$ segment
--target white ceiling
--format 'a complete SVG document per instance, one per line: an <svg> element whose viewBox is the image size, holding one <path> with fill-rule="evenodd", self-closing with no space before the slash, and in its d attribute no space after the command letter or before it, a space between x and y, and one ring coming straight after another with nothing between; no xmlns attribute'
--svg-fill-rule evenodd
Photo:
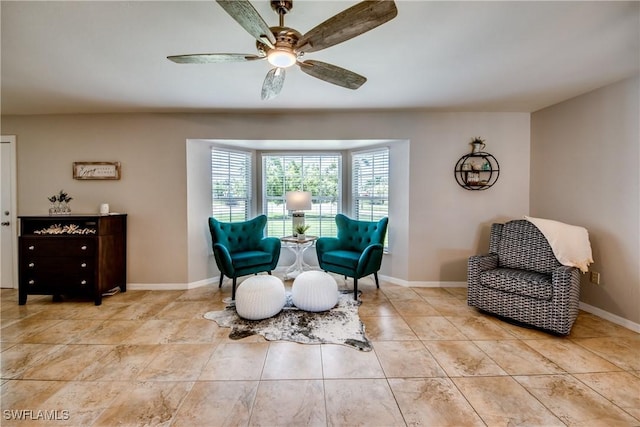
<svg viewBox="0 0 640 427"><path fill-rule="evenodd" d="M283 92L274 100L260 101L261 84L270 66L266 61L199 65L171 63L165 56L192 53L255 53L255 40L213 1L81 1L41 2L1 1L1 105L3 114L227 111L232 110L273 111L289 109L417 109L469 111L533 111L639 73L640 67L640 2L468 2L396 1L399 15L393 20L350 41L304 56L338 65L368 77L368 81L359 90L351 91L308 76L295 67L288 70ZM303 33L356 2L297 0L285 23ZM266 1L251 1L268 25L277 25L277 16Z"/></svg>

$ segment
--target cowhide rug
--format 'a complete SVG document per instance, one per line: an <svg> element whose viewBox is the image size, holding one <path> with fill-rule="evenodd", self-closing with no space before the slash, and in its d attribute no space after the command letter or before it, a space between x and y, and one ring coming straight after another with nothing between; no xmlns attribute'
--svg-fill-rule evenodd
<svg viewBox="0 0 640 427"><path fill-rule="evenodd" d="M307 344L317 344L321 343L340 344L352 347L362 351L372 351L372 345L365 335L365 328L358 315L358 307L361 302L353 300L353 292L340 292L337 306L328 311L316 313L303 311L293 305L290 293L287 293L287 301L283 310L274 317L255 321L242 319L237 314L233 302L223 310L207 312L204 317L215 322L221 327L232 327L229 338L235 340L258 334L270 341L284 340Z"/></svg>

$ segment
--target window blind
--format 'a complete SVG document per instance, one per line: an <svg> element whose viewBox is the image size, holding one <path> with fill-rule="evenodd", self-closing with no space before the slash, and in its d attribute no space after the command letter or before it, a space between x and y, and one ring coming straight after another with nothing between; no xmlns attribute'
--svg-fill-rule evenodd
<svg viewBox="0 0 640 427"><path fill-rule="evenodd" d="M252 160L251 153L247 152L216 148L212 148L211 154L212 198L212 215L221 221L229 222L244 221L248 219L251 204Z"/></svg>
<svg viewBox="0 0 640 427"><path fill-rule="evenodd" d="M267 235L280 237L292 234L292 222L290 214L286 209L286 201L285 196L287 191L309 191L312 195L312 209L305 212L305 223L311 226L307 233L316 236L336 236L335 215L340 211L341 201L341 154L314 154L264 154L262 158L263 164L263 210L268 218Z"/></svg>
<svg viewBox="0 0 640 427"><path fill-rule="evenodd" d="M384 148L370 151L355 153L352 156L352 190L353 212L356 219L367 221L376 221L384 217L388 216L389 198L389 152L388 148Z"/></svg>

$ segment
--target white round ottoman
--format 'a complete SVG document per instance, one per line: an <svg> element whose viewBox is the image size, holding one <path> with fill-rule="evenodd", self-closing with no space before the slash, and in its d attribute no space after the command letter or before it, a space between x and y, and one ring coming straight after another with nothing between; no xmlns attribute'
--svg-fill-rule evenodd
<svg viewBox="0 0 640 427"><path fill-rule="evenodd" d="M292 300L294 305L303 310L313 312L317 312L329 310L337 304L338 298L338 288L335 279L330 275L321 271L307 271L298 275L294 281L292 287Z"/></svg>
<svg viewBox="0 0 640 427"><path fill-rule="evenodd" d="M236 299L235 303L237 314L244 319L253 320L259 320L271 317L279 313L284 306L286 301L285 290L283 282L276 277L269 275L253 276L243 281L238 287L236 291Z"/></svg>

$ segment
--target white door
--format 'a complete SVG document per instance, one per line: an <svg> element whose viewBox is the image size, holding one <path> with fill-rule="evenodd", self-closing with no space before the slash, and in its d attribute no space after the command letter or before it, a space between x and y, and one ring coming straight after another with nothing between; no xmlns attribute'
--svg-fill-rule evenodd
<svg viewBox="0 0 640 427"><path fill-rule="evenodd" d="M17 216L16 179L17 175L16 170L16 146L15 148L16 140L15 136L1 136L0 139L0 287L5 288L18 288L17 267Z"/></svg>

